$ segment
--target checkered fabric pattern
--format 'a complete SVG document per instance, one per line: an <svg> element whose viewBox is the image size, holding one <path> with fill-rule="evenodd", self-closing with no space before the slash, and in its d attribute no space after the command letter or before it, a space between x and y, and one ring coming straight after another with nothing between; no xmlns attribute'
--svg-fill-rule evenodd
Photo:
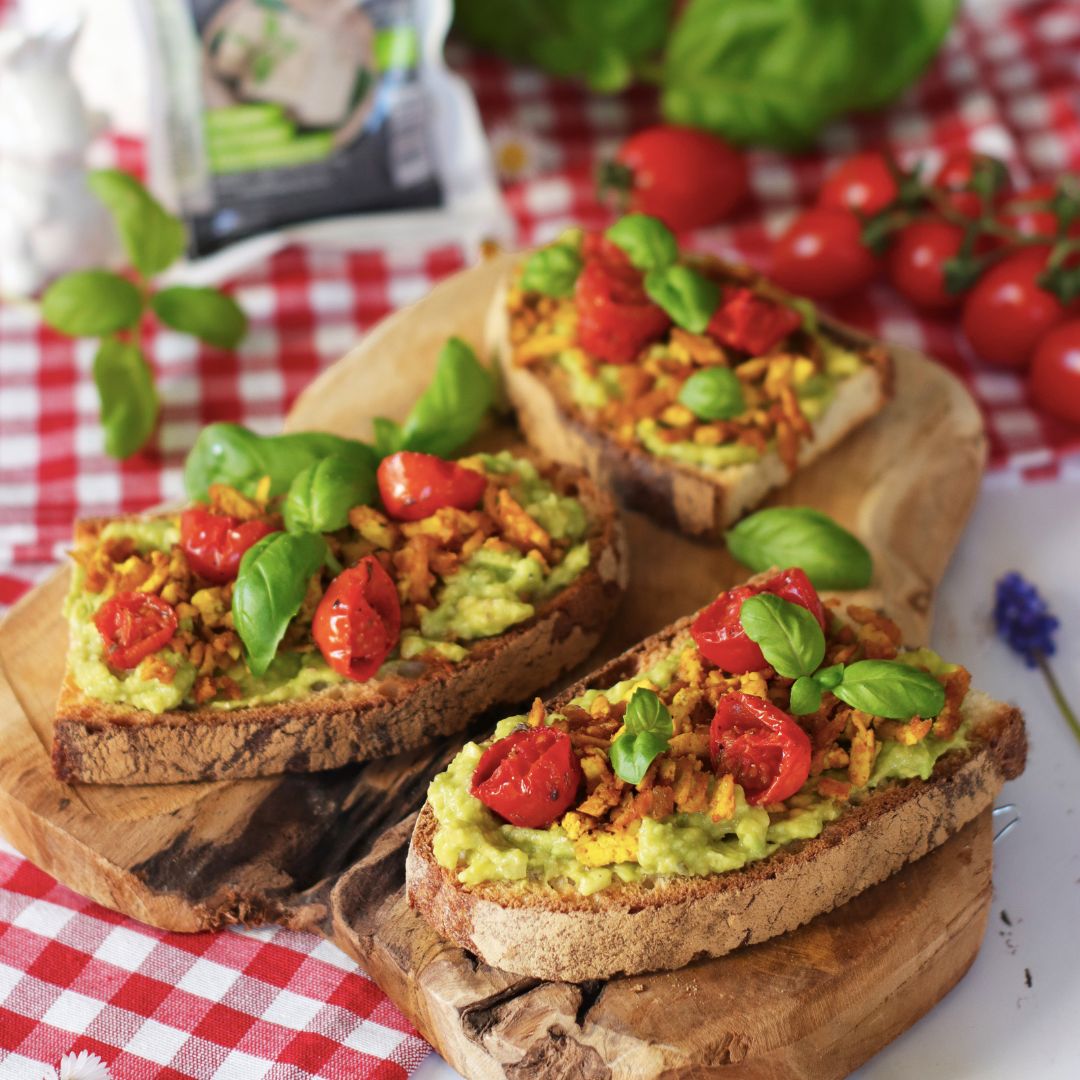
<svg viewBox="0 0 1080 1080"><path fill-rule="evenodd" d="M377 989L337 950L313 936L269 930L186 936L156 932L76 897L10 852L0 848L0 1079L34 1077L67 1050L89 1048L110 1063L115 1080L154 1076L232 1077L387 1076L408 1073L425 1047ZM344 254L305 249L287 249L227 285L251 317L251 332L234 356L156 326L143 333L164 403L160 430L147 452L121 465L104 456L89 370L93 346L69 341L42 326L32 306L0 305L0 609L13 601L62 557L75 516L134 511L179 494L182 457L202 424L229 419L273 432L299 390L386 313L423 295L434 282L466 265L467 253L452 247L419 252L373 251ZM819 152L792 158L762 151L750 155L753 196L736 221L690 238L700 247L764 266L770 241L796 207L811 201L830 165L855 150L887 141L905 159L923 157L931 167L951 148L969 144L1007 159L1017 185L1080 167L1080 106L1076 60L1080 52L1080 8L1063 0L1015 5L971 4L925 79L885 113L836 123L825 132ZM530 139L539 171L505 189L524 243L545 240L570 221L602 226L610 217L594 200L593 169L629 132L657 118L655 95L644 88L605 99L454 46L449 56L473 85L489 134ZM952 318L922 318L883 285L833 308L839 317L938 357L964 380L986 414L998 483L1080 475L1080 434L1030 410L1018 377L980 365L963 343ZM113 139L108 155L138 173L143 158L139 140Z"/></svg>

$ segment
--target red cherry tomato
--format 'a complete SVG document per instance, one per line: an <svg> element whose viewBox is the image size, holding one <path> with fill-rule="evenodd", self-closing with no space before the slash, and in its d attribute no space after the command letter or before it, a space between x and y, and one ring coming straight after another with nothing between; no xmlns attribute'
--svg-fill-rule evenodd
<svg viewBox="0 0 1080 1080"><path fill-rule="evenodd" d="M222 584L235 579L243 554L261 538L277 530L265 521L257 520L244 521L234 516L213 512L201 506L193 506L182 512L180 520L180 545L192 569L201 577L214 584Z"/></svg>
<svg viewBox="0 0 1080 1080"><path fill-rule="evenodd" d="M887 263L888 276L894 287L919 308L944 310L958 305L962 298L960 294L948 292L945 286L944 263L959 253L964 237L964 229L939 219L915 221L901 230L888 254Z"/></svg>
<svg viewBox="0 0 1080 1080"><path fill-rule="evenodd" d="M153 593L121 592L105 601L97 611L94 621L104 643L104 659L110 667L125 670L135 668L141 660L162 648L171 640L178 627L178 619L174 607Z"/></svg>
<svg viewBox="0 0 1080 1080"><path fill-rule="evenodd" d="M1020 368L1026 367L1040 339L1051 329L1067 317L1068 311L1055 296L1038 285L1037 280L1046 265L1047 249L1040 247L1017 252L990 269L974 286L965 300L962 315L963 332L977 354L989 364Z"/></svg>
<svg viewBox="0 0 1080 1080"><path fill-rule="evenodd" d="M988 167L1002 168L999 162L987 155L979 154L965 148L954 151L948 155L934 181L934 186L947 193L947 202L959 213L968 218L979 218L983 211L982 201L977 193L968 189L977 168L985 163ZM992 201L996 201L1004 191L1004 176L1001 190Z"/></svg>
<svg viewBox="0 0 1080 1080"><path fill-rule="evenodd" d="M1075 320L1061 324L1047 334L1040 342L1035 352L1028 383L1031 396L1038 406L1065 421L1080 425L1080 321Z"/></svg>
<svg viewBox="0 0 1080 1080"><path fill-rule="evenodd" d="M629 209L657 217L675 231L704 227L726 218L747 195L748 175L745 158L740 152L716 136L698 130L672 125L657 125L638 132L625 141L615 157L616 168L606 170L606 179L629 192Z"/></svg>
<svg viewBox="0 0 1080 1080"><path fill-rule="evenodd" d="M845 161L827 177L820 191L818 201L819 206L857 211L867 216L876 214L895 200L899 194L896 181L884 155L877 152L868 152L855 155Z"/></svg>
<svg viewBox="0 0 1080 1080"><path fill-rule="evenodd" d="M790 568L759 584L739 586L723 593L697 616L691 627L691 634L702 655L718 667L732 675L764 669L767 665L759 646L747 636L740 622L741 605L749 597L766 591L805 608L813 614L822 628L826 629L825 611L818 594L802 569Z"/></svg>
<svg viewBox="0 0 1080 1080"><path fill-rule="evenodd" d="M710 730L710 747L714 768L718 775L731 773L744 792L747 802L752 805L781 802L799 791L809 776L812 754L811 742L806 733L792 717L764 699L740 692L731 692L720 699Z"/></svg>
<svg viewBox="0 0 1080 1080"><path fill-rule="evenodd" d="M377 471L377 481L384 508L393 519L404 521L416 521L429 516L444 506L468 510L475 508L483 496L486 486L486 477L479 472L429 454L407 451L401 451L382 459Z"/></svg>
<svg viewBox="0 0 1080 1080"><path fill-rule="evenodd" d="M319 603L312 624L312 635L322 654L332 669L347 678L362 682L372 677L398 642L401 622L400 605L396 587L384 568L374 556L367 556L354 566L345 570L333 580Z"/></svg>
<svg viewBox="0 0 1080 1080"><path fill-rule="evenodd" d="M483 754L473 774L470 790L472 795L510 824L527 828L546 828L573 805L582 782L582 771L568 734L552 728L535 728L515 732L491 745Z"/></svg>
<svg viewBox="0 0 1080 1080"><path fill-rule="evenodd" d="M707 331L724 345L757 356L768 352L802 324L802 316L792 308L756 295L748 288L726 288L721 303L708 324Z"/></svg>
<svg viewBox="0 0 1080 1080"><path fill-rule="evenodd" d="M816 207L802 212L775 244L772 253L772 276L783 288L817 299L831 299L847 294L868 284L875 275L877 263L873 253L860 242L861 225L854 212L830 207Z"/></svg>
<svg viewBox="0 0 1080 1080"><path fill-rule="evenodd" d="M1023 204L1046 202L1055 196L1056 185L1052 182L1043 182L1032 186L1011 196L1001 209L998 219L1001 224L1014 230L1024 236L1039 236L1046 237L1048 242L1056 235L1058 224L1055 214L1048 208L1027 207ZM1070 235L1075 235L1078 226L1074 225L1069 230Z"/></svg>

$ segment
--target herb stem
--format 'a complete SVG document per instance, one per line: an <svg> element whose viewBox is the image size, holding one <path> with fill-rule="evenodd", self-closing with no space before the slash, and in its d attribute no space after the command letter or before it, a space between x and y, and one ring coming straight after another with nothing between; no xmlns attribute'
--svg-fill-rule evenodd
<svg viewBox="0 0 1080 1080"><path fill-rule="evenodd" d="M1059 709L1078 741L1080 741L1080 722L1066 699L1063 691L1054 674L1047 658L1043 652L1037 651L1034 656L1045 678L1051 693Z"/></svg>

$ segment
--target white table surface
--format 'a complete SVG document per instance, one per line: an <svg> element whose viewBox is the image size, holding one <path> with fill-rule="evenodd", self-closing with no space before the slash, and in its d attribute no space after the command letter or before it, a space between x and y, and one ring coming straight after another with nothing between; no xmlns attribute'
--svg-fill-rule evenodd
<svg viewBox="0 0 1080 1080"><path fill-rule="evenodd" d="M1018 487L988 484L938 594L933 644L943 655L970 668L976 685L997 697L1016 702L1025 710L1031 747L1027 771L1007 787L1000 801L1017 803L1022 821L995 845L994 896L986 938L976 962L961 983L928 1015L855 1074L856 1080L909 1080L916 1076L950 1080L1074 1080L1080 1075L1080 824L1080 747L1057 711L1039 673L1030 671L994 635L990 619L995 581L1014 568L1039 585L1061 622L1054 669L1075 709L1080 707L1080 484L1080 480ZM446 1080L458 1074L433 1052L414 1075L419 1080ZM1000 917L1007 911L1011 928Z"/></svg>

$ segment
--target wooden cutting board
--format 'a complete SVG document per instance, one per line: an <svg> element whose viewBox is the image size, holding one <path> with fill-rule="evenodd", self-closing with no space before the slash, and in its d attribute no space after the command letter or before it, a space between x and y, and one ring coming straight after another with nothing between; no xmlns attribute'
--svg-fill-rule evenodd
<svg viewBox="0 0 1080 1080"><path fill-rule="evenodd" d="M990 897L989 818L974 822L942 848L839 910L786 937L677 972L580 986L535 983L495 971L439 941L405 906L402 895L403 855L411 822L431 776L455 753L465 735L408 755L319 774L220 783L114 788L60 784L49 771L52 709L62 673L65 630L60 610L68 573L61 569L14 607L0 626L0 831L35 863L82 894L158 927L187 931L272 921L325 934L355 956L453 1065L472 1077L690 1075L721 1069L730 1077L843 1077L930 1008L962 975L978 950ZM771 501L822 508L857 533L872 550L877 570L870 599L885 600L913 645L928 639L931 599L974 502L985 458L985 438L977 408L954 377L913 351L897 347L897 397L881 416L806 471ZM375 414L402 418L430 376L440 344L453 333L479 346L489 297L509 261L505 255L446 281L420 302L390 317L302 394L285 425L366 437ZM637 514L629 516L632 589L589 668L707 600L746 574L723 550L667 532ZM514 430L504 421L483 436L489 444L513 444ZM478 718L474 732L490 728L489 718Z"/></svg>

